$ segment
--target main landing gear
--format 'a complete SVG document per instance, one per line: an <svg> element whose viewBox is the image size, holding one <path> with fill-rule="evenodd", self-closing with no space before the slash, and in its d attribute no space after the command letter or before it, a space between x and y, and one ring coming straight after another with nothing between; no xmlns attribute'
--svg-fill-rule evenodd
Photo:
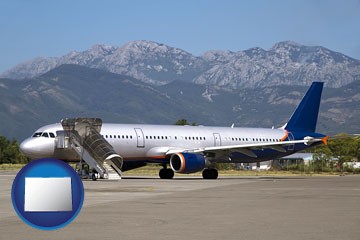
<svg viewBox="0 0 360 240"><path fill-rule="evenodd" d="M174 171L172 169L168 168L162 168L159 172L159 177L162 179L173 179L174 175Z"/></svg>
<svg viewBox="0 0 360 240"><path fill-rule="evenodd" d="M217 179L218 177L218 173L217 169L213 168L207 168L202 171L202 175L204 179Z"/></svg>
<svg viewBox="0 0 360 240"><path fill-rule="evenodd" d="M202 171L202 175L204 179L217 179L218 177L218 173L217 169L213 168L207 168ZM159 177L162 179L173 179L174 175L174 171L172 169L163 167L159 172Z"/></svg>

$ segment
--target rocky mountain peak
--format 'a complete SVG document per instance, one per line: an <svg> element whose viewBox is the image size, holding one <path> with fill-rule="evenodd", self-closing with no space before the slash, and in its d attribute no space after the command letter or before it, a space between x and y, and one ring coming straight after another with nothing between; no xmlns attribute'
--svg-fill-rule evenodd
<svg viewBox="0 0 360 240"><path fill-rule="evenodd" d="M146 55L163 55L161 56L170 55L174 55L176 58L176 55L181 55L192 56L191 54L181 49L168 46L164 44L159 43L152 41L142 40L138 40L140 41L133 41L126 44L118 49L119 52L129 52L137 54Z"/></svg>
<svg viewBox="0 0 360 240"><path fill-rule="evenodd" d="M165 46L167 45L162 44L152 41L143 40L139 40L137 41L133 41L129 42L123 46L122 45L121 49L125 50L125 49L133 51L151 52L158 51L162 51L162 52L166 51L171 47Z"/></svg>
<svg viewBox="0 0 360 240"><path fill-rule="evenodd" d="M332 51L324 47L320 46L306 46L290 41L285 41L281 42L275 44L269 51L281 57L288 57L295 62L306 63L325 64L330 62L333 63L353 63L359 61L349 57L337 52Z"/></svg>
<svg viewBox="0 0 360 240"><path fill-rule="evenodd" d="M233 59L236 54L236 53L233 52L228 50L223 51L221 50L212 50L205 52L201 57L205 60L210 62L214 62L223 63L228 62L232 59Z"/></svg>
<svg viewBox="0 0 360 240"><path fill-rule="evenodd" d="M284 49L289 51L297 49L295 50L297 50L304 46L296 42L292 41L280 41L282 42L275 43L271 49L270 50L270 51L274 50L276 51L278 49Z"/></svg>
<svg viewBox="0 0 360 240"><path fill-rule="evenodd" d="M224 51L207 51L201 56L197 57L183 50L152 41L141 40L130 42L120 47L98 44L85 51L79 52L74 51L57 58L38 58L18 65L2 74L0 77L14 78L18 79L35 77L63 64L74 64L108 71L133 77L154 85L159 85L178 80L232 89L245 88L252 88L285 84L290 85L307 85L313 81L325 81L328 87L339 87L360 79L360 61L320 46L306 46L290 41L279 42L268 50L257 47L238 52Z"/></svg>
<svg viewBox="0 0 360 240"><path fill-rule="evenodd" d="M93 45L90 49L90 52L97 53L99 55L108 55L113 53L117 48L117 47L112 46L103 44L97 44Z"/></svg>

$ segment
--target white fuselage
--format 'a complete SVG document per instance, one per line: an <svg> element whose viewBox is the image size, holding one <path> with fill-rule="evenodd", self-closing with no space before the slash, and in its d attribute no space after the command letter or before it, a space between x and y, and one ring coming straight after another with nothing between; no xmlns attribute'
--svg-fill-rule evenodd
<svg viewBox="0 0 360 240"><path fill-rule="evenodd" d="M283 140L287 137L287 131L282 129L249 128L216 127L194 126L160 125L126 124L113 124L103 123L100 134L113 146L114 150L126 160L152 160L164 158L167 151L179 149L180 152L185 149L202 148L216 146L240 145L244 144L277 142ZM33 136L27 139L21 144L21 148L24 153L31 158L54 157L59 157L54 154L55 138L51 138L50 135L56 135L56 131L63 130L62 125L59 123L45 126L37 130ZM60 156L63 160L78 160L75 154L69 152Z"/></svg>
<svg viewBox="0 0 360 240"><path fill-rule="evenodd" d="M164 157L158 154L162 152L160 148L174 148L182 149L203 148L212 146L233 145L238 145L259 142L280 141L286 134L286 130L276 129L250 128L211 127L195 126L145 125L109 124L103 124L101 133L104 137L124 159L129 158L156 157Z"/></svg>

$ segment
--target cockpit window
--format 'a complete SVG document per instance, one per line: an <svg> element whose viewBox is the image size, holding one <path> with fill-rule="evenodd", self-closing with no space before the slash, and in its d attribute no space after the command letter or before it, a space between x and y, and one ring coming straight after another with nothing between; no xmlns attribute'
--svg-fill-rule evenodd
<svg viewBox="0 0 360 240"><path fill-rule="evenodd" d="M42 132L44 133L40 136L48 138L49 136L47 132Z"/></svg>
<svg viewBox="0 0 360 240"><path fill-rule="evenodd" d="M40 137L42 134L42 132L38 132L34 133L35 134L31 137Z"/></svg>
<svg viewBox="0 0 360 240"><path fill-rule="evenodd" d="M32 137L42 137L51 138L55 138L55 134L51 132L38 132L34 133Z"/></svg>

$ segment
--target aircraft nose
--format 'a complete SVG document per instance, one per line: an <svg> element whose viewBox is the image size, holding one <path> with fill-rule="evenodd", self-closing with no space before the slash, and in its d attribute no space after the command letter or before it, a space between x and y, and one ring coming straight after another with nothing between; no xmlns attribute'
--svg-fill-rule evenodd
<svg viewBox="0 0 360 240"><path fill-rule="evenodd" d="M31 157L31 153L32 153L34 149L34 145L31 140L31 139L28 138L21 142L21 143L19 147L21 152L22 153L27 156L30 157Z"/></svg>
<svg viewBox="0 0 360 240"><path fill-rule="evenodd" d="M47 157L52 157L54 153L54 139L50 138L43 138L40 137L36 138L30 138L26 139L22 142L21 143L19 147L21 152L26 156L32 159L42 158Z"/></svg>

